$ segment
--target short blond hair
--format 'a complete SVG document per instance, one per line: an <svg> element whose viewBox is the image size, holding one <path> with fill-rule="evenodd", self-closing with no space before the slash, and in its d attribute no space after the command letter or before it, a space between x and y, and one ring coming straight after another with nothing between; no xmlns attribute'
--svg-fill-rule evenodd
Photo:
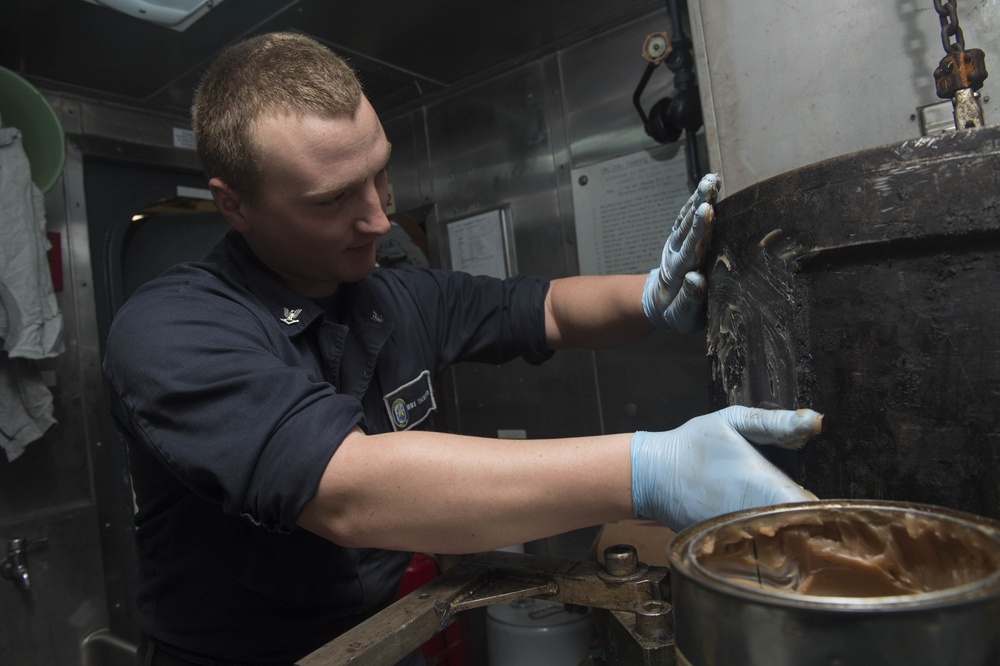
<svg viewBox="0 0 1000 666"><path fill-rule="evenodd" d="M313 114L326 117L354 115L364 92L355 72L345 61L319 42L298 33L279 32L261 35L233 45L220 54L203 77L195 94L192 110L192 118L198 154L208 178L217 177L250 201L257 198L263 166L254 138L257 121L263 116L274 113Z"/></svg>

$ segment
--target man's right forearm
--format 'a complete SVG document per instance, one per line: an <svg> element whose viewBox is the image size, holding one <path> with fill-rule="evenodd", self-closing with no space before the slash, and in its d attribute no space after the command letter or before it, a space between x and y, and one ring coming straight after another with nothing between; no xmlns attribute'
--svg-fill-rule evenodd
<svg viewBox="0 0 1000 666"><path fill-rule="evenodd" d="M630 434L547 440L499 440L416 431L368 436L356 429L346 438L328 464L316 495L300 513L299 525L343 546L443 553L479 552L541 538L591 525L632 517Z"/></svg>

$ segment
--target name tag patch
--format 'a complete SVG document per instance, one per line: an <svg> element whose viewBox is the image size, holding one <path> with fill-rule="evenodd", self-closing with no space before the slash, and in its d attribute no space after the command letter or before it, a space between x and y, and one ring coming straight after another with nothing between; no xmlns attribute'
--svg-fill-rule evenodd
<svg viewBox="0 0 1000 666"><path fill-rule="evenodd" d="M403 431L418 425L436 411L436 404L429 373L426 369L414 379L382 397L395 432Z"/></svg>

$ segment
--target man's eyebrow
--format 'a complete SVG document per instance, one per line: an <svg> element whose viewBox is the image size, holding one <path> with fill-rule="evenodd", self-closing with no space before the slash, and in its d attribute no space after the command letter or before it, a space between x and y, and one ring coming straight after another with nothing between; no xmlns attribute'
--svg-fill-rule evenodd
<svg viewBox="0 0 1000 666"><path fill-rule="evenodd" d="M338 183L330 187L306 193L304 196L309 199L319 199L346 191L365 182L370 176L366 175L364 179L355 180L350 182ZM387 142L385 155L378 169L373 172L377 174L386 169L390 160L391 154L391 143Z"/></svg>

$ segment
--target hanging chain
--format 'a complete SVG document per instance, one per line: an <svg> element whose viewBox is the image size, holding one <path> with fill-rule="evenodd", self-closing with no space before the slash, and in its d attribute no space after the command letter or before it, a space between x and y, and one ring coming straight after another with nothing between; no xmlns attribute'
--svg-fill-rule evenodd
<svg viewBox="0 0 1000 666"><path fill-rule="evenodd" d="M951 99L953 105L956 129L960 130L984 127L983 111L977 95L988 75L985 64L985 53L980 49L972 49L966 50L963 33L960 27L957 12L957 0L934 0L934 6L939 16L941 28L941 37L945 55L934 72L935 85L937 96L942 99Z"/></svg>
<svg viewBox="0 0 1000 666"><path fill-rule="evenodd" d="M938 0L933 0L934 7L939 15L942 44L946 53L965 51L964 35L960 26L957 11L957 0L949 0L945 2ZM950 41L953 36L956 42Z"/></svg>

